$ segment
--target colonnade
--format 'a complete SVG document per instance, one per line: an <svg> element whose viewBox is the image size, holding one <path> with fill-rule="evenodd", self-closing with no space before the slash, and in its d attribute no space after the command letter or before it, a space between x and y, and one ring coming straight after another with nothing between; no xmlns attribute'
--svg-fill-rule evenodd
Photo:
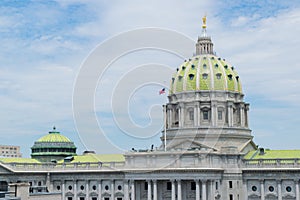
<svg viewBox="0 0 300 200"><path fill-rule="evenodd" d="M222 115L223 119L220 121L227 123L229 127L239 126L242 127L248 127L248 117L247 115L249 108L247 104L240 103L236 109L235 107L233 102L228 102L226 107L222 107ZM188 120L189 115L188 111L191 111L191 106L187 106L181 103L177 106L171 105L167 105L166 113L167 121L166 119L167 124L167 128L172 128L176 127L183 128ZM218 117L218 113L219 109L217 102L212 102L210 106L208 107L201 108L200 103L195 104L192 108L193 114L193 126L198 127L203 124L208 123L201 116L202 110L208 110L210 114L209 113L209 118L208 122L213 126L217 126L219 121ZM235 117L238 121L237 125L235 122ZM178 120L178 125L174 122ZM233 112L235 108L237 112ZM222 126L225 124L222 122Z"/></svg>

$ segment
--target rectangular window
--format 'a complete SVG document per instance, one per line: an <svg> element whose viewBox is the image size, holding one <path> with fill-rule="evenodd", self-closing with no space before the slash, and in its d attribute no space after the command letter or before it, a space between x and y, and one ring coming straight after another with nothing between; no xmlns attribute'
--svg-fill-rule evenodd
<svg viewBox="0 0 300 200"><path fill-rule="evenodd" d="M232 189L233 187L233 185L232 181L229 181L229 188Z"/></svg>
<svg viewBox="0 0 300 200"><path fill-rule="evenodd" d="M117 198L117 200L122 200L122 198Z"/></svg>
<svg viewBox="0 0 300 200"><path fill-rule="evenodd" d="M69 197L66 199L71 200L72 200L72 197Z"/></svg>
<svg viewBox="0 0 300 200"><path fill-rule="evenodd" d="M218 190L218 183L217 181L215 186L216 190Z"/></svg>
<svg viewBox="0 0 300 200"><path fill-rule="evenodd" d="M222 120L223 116L223 112L222 111L218 111L218 120Z"/></svg>
<svg viewBox="0 0 300 200"><path fill-rule="evenodd" d="M203 111L203 118L204 120L208 120L209 118L209 112L207 111Z"/></svg>
<svg viewBox="0 0 300 200"><path fill-rule="evenodd" d="M167 182L167 190L171 190L172 188L172 183L171 182Z"/></svg>
<svg viewBox="0 0 300 200"><path fill-rule="evenodd" d="M92 200L97 200L97 197L92 197Z"/></svg>
<svg viewBox="0 0 300 200"><path fill-rule="evenodd" d="M190 120L194 120L194 111L189 111L189 118Z"/></svg>
<svg viewBox="0 0 300 200"><path fill-rule="evenodd" d="M109 200L109 197L105 197L104 200Z"/></svg>
<svg viewBox="0 0 300 200"><path fill-rule="evenodd" d="M229 196L229 200L233 200L233 195L231 193Z"/></svg>
<svg viewBox="0 0 300 200"><path fill-rule="evenodd" d="M80 200L85 200L85 198L84 197L80 197Z"/></svg>
<svg viewBox="0 0 300 200"><path fill-rule="evenodd" d="M191 190L196 190L196 182L191 182Z"/></svg>
<svg viewBox="0 0 300 200"><path fill-rule="evenodd" d="M148 182L145 182L144 185L144 190L148 190Z"/></svg>

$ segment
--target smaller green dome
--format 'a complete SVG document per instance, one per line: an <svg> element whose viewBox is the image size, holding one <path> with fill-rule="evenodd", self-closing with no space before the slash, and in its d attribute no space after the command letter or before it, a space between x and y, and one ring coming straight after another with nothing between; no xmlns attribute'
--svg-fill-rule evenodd
<svg viewBox="0 0 300 200"><path fill-rule="evenodd" d="M61 135L60 132L54 131L50 131L49 134L42 137L37 140L37 142L50 142L48 143L57 142L71 142L71 140L65 136Z"/></svg>

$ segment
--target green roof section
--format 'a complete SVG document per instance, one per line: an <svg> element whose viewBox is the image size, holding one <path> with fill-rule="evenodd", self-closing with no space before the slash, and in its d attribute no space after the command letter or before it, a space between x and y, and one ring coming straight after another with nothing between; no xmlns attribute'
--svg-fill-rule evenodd
<svg viewBox="0 0 300 200"><path fill-rule="evenodd" d="M242 89L239 76L235 70L233 66L223 59L214 55L206 54L208 55L198 55L187 60L182 64L178 68L176 73L172 77L169 94L174 94L189 91L209 90L212 91L228 91L233 92L242 93Z"/></svg>
<svg viewBox="0 0 300 200"><path fill-rule="evenodd" d="M0 162L7 163L40 163L38 160L30 158L0 158Z"/></svg>
<svg viewBox="0 0 300 200"><path fill-rule="evenodd" d="M71 140L65 136L62 135L58 132L49 132L49 134L42 137L37 140L37 142L52 142L50 143L55 142L71 142Z"/></svg>
<svg viewBox="0 0 300 200"><path fill-rule="evenodd" d="M251 151L244 156L244 159L248 160L255 159L300 159L300 150L271 150L265 149L263 155L262 153L261 155L259 150L255 150Z"/></svg>
<svg viewBox="0 0 300 200"><path fill-rule="evenodd" d="M121 154L95 154L89 153L87 154L74 156L73 158L75 158L70 162L73 163L84 163L101 162L125 162L125 157ZM64 162L64 160L61 160L60 163Z"/></svg>

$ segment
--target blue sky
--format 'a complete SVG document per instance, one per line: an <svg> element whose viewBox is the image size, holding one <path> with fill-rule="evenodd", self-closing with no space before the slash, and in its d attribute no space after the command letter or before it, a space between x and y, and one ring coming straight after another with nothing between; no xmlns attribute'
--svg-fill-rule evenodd
<svg viewBox="0 0 300 200"><path fill-rule="evenodd" d="M124 1L69 0L51 1L7 1L0 1L0 103L0 125L1 129L0 140L2 144L13 144L20 145L25 156L29 156L30 148L35 140L48 132L54 124L64 134L76 142L80 154L85 148L81 143L79 137L84 137L84 133L78 133L73 119L72 102L73 87L83 61L100 43L122 32L143 27L157 27L177 31L195 40L201 33L201 18L205 13L208 17L208 33L212 36L217 54L226 59L235 66L241 77L246 101L250 103L250 123L256 143L267 148L278 149L300 149L299 143L300 105L300 77L300 68L298 52L300 52L300 1L258 1L253 0L243 1L232 0L220 1L191 1L187 2L170 0L164 1L146 1L142 3L136 0ZM95 96L95 112L107 136L121 150L134 148L149 148L151 144L160 145L159 132L155 132L143 139L126 137L113 121L110 107L110 98L120 77L133 67L147 63L158 63L167 65L175 70L184 60L164 52L146 51L133 53L115 62L99 83ZM128 102L129 112L133 122L146 129L151 124L160 129L162 124L159 104L166 103L166 96L158 96L157 92L162 86L155 84L139 88ZM97 141L99 148L97 153L108 153L110 149L100 148L108 141Z"/></svg>

